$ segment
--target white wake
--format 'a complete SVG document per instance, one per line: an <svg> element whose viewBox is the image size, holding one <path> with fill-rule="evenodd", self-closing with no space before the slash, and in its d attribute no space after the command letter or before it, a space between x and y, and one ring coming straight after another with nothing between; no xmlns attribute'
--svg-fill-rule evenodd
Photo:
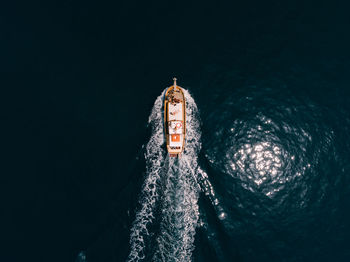
<svg viewBox="0 0 350 262"><path fill-rule="evenodd" d="M201 146L200 141L200 126L197 106L188 92L184 90L186 101L186 140L185 151L180 159L170 159L170 165L167 174L162 202L162 220L160 226L160 233L157 238L156 242L157 246L153 259L155 261L191 261L192 252L194 248L193 243L199 215L198 207L199 187L197 183L198 154Z"/></svg>
<svg viewBox="0 0 350 262"><path fill-rule="evenodd" d="M141 207L136 214L135 220L131 229L130 242L130 253L127 261L142 261L147 257L153 261L191 261L191 257L194 247L193 243L199 215L198 206L198 200L200 188L197 183L198 169L198 154L201 146L200 137L200 124L197 106L188 91L184 89L186 101L186 138L185 151L180 159L169 158L166 151L163 146L164 142L163 123L163 99L164 91L155 101L149 120L152 130L152 134L150 139L146 146L145 158L146 160L146 176L139 202ZM151 244L150 235L154 234L150 231L150 227L155 218L155 209L160 206L159 219L159 232ZM152 254L146 253L146 250L152 250Z"/></svg>
<svg viewBox="0 0 350 262"><path fill-rule="evenodd" d="M140 206L131 230L130 241L130 253L127 261L141 261L145 259L153 261L191 261L192 252L194 248L195 233L199 217L198 201L200 190L210 199L220 219L225 219L226 215L222 208L206 173L198 164L198 155L201 148L201 136L199 115L197 105L187 90L183 89L186 100L186 137L185 150L180 159L174 158L169 158L164 146L163 115L163 100L165 89L155 102L149 118L149 124L152 129L151 137L146 146L145 158L146 162L146 175L139 202ZM155 221L159 221L158 230L154 233L150 228ZM160 209L157 213L157 220L155 216L155 212Z"/></svg>
<svg viewBox="0 0 350 262"><path fill-rule="evenodd" d="M153 214L156 202L159 197L160 172L164 162L165 152L162 146L164 142L163 124L162 113L163 93L156 99L148 121L152 129L152 135L146 146L145 158L146 160L146 176L139 202L141 206L140 210L136 214L135 220L131 229L130 242L130 253L127 261L139 261L145 258L145 236L149 235L148 229L154 218Z"/></svg>

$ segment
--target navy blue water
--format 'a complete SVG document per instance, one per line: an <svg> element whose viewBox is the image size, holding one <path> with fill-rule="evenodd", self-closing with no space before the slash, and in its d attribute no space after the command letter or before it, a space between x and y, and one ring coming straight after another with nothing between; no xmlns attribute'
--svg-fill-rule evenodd
<svg viewBox="0 0 350 262"><path fill-rule="evenodd" d="M279 2L187 5L159 3L109 3L96 5L90 1L77 3L61 1L56 3L9 4L1 12L1 70L4 93L4 123L6 133L4 171L1 176L3 200L1 261L312 261L350 261L350 144L349 140L350 126L350 47L348 5L343 3ZM169 158L164 148L162 93L171 83L174 75L187 94L187 132L186 151L181 159Z"/></svg>

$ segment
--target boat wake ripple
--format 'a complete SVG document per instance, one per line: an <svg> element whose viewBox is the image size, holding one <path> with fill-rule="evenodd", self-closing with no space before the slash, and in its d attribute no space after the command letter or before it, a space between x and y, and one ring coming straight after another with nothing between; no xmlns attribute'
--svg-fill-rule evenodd
<svg viewBox="0 0 350 262"><path fill-rule="evenodd" d="M188 91L183 89L186 100L186 146L181 158L169 158L164 147L163 118L163 92L156 100L149 118L149 124L152 129L152 135L146 146L145 156L146 162L146 175L139 202L140 207L136 214L135 220L131 229L130 242L130 253L127 261L191 261L195 232L199 216L198 201L200 187L198 183L198 154L201 147L200 136L200 124L197 106Z"/></svg>

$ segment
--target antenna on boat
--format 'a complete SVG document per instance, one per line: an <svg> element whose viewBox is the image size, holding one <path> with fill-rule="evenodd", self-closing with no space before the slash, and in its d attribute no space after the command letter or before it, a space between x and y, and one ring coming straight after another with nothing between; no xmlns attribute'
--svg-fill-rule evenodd
<svg viewBox="0 0 350 262"><path fill-rule="evenodd" d="M175 77L173 78L174 82L174 87L176 87L178 85L176 84L177 78Z"/></svg>

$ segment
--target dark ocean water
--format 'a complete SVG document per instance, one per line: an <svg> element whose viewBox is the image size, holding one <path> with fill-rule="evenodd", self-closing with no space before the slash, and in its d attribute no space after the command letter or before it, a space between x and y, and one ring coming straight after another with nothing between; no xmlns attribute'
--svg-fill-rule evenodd
<svg viewBox="0 0 350 262"><path fill-rule="evenodd" d="M131 253L128 261L142 261L142 256L147 261L190 261L192 252L192 261L347 261L349 253L346 244L349 240L349 213L346 207L349 194L349 163L349 144L346 138L349 130L349 115L326 97L326 104L300 91L291 90L282 79L259 80L250 78L248 83L232 89L239 77L237 72L216 72L215 77L220 76L221 86L209 80L206 93L198 94L198 101L203 98L203 105L197 104L200 114L188 120L188 147L182 159L174 163L165 156L166 152L157 150L164 141L153 138L158 131L161 137L162 123L152 123L154 119L162 120L161 116L154 116L155 112L162 112L159 96L151 115L152 133L145 150L146 170L145 186L141 190L140 206L137 210L131 236ZM200 152L192 152L192 138L198 139L203 147ZM193 118L201 121L200 131ZM198 129L198 134L191 134L192 129ZM189 169L191 174L183 177ZM209 87L215 84L215 90ZM188 166L186 161L192 161Z"/></svg>
<svg viewBox="0 0 350 262"><path fill-rule="evenodd" d="M348 138L350 130L350 47L348 4L340 2L279 1L225 4L221 2L196 4L164 3L106 3L61 1L49 3L8 3L1 11L1 48L0 57L5 155L1 175L1 190L3 207L0 261L310 261L350 261L350 143ZM181 160L168 159L163 146L162 93L171 83L172 76L178 77L178 84L186 90L187 106L187 139L186 152Z"/></svg>

